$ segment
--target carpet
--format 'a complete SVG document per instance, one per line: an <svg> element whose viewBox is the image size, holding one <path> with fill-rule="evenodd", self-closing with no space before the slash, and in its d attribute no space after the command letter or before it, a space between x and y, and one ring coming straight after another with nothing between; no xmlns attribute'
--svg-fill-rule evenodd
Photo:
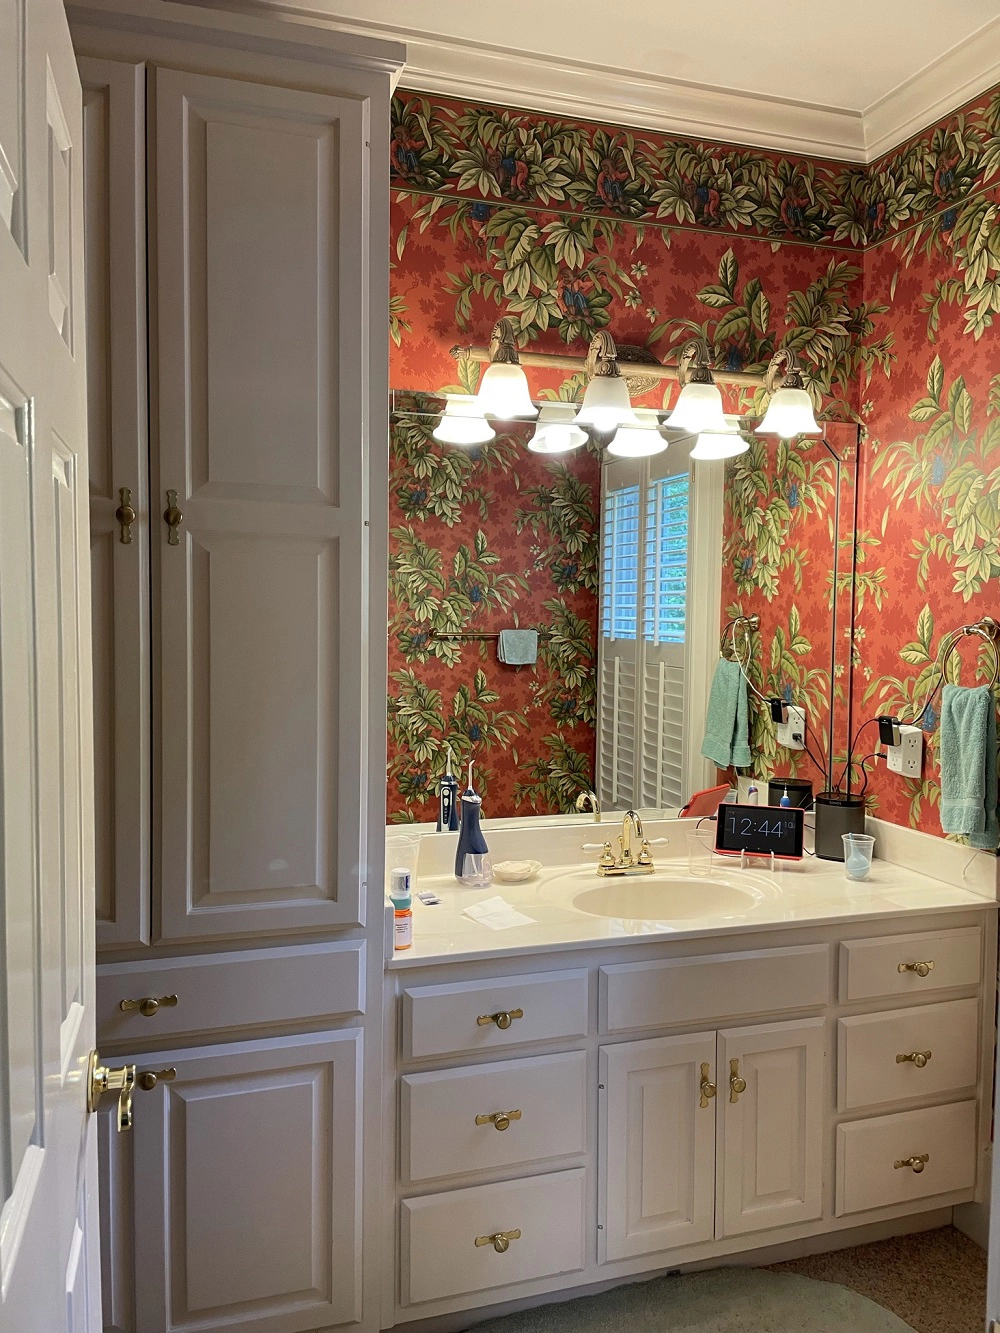
<svg viewBox="0 0 1000 1333"><path fill-rule="evenodd" d="M524 1311L476 1326L472 1333L636 1333L913 1333L912 1327L893 1314L847 1288L832 1283L759 1269L731 1267L622 1286L601 1294Z"/></svg>

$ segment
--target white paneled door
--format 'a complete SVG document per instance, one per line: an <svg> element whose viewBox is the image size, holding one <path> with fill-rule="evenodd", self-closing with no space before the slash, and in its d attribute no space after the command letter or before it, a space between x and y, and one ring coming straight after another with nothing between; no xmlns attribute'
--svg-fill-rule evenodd
<svg viewBox="0 0 1000 1333"><path fill-rule="evenodd" d="M0 1331L6 1333L96 1333L100 1325L96 1207L96 1127L87 1110L86 1074L94 1040L93 805L83 256L81 90L60 0L0 0L0 1024Z"/></svg>

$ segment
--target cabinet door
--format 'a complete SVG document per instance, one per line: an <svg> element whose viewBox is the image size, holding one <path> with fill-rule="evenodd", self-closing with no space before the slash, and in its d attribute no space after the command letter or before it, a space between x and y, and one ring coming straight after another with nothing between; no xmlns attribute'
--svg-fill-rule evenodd
<svg viewBox="0 0 1000 1333"><path fill-rule="evenodd" d="M135 1200L135 1333L197 1329L201 1333L262 1330L268 1333L298 1333L360 1320L361 1031L342 1030L300 1037L164 1052L137 1060L139 1071L175 1068L176 1077L148 1091L135 1090L134 1179L142 1187Z"/></svg>
<svg viewBox="0 0 1000 1333"><path fill-rule="evenodd" d="M160 685L158 804L161 812L160 931L162 939L209 938L362 924L366 768L367 404L366 102L158 69L156 79L156 155L158 438L155 444ZM165 520L168 487L182 516L172 528Z"/></svg>
<svg viewBox="0 0 1000 1333"><path fill-rule="evenodd" d="M727 1237L810 1220L821 1217L824 1105L825 1020L815 1019L723 1030L719 1034L719 1191L717 1236ZM746 1087L742 1090L734 1079L744 1080Z"/></svg>
<svg viewBox="0 0 1000 1333"><path fill-rule="evenodd" d="M602 1197L603 1231L599 1232L602 1262L663 1251L711 1239L714 1225L716 1132L716 1099L702 1095L702 1075L715 1082L716 1034L698 1034L601 1047L600 1056L602 1096L600 1180Z"/></svg>
<svg viewBox="0 0 1000 1333"><path fill-rule="evenodd" d="M145 66L81 58L79 68L83 87L85 250L94 705L97 947L148 943L150 888L149 831L150 821L149 554L146 302L145 130ZM125 529L115 514L126 502L135 510L135 521Z"/></svg>

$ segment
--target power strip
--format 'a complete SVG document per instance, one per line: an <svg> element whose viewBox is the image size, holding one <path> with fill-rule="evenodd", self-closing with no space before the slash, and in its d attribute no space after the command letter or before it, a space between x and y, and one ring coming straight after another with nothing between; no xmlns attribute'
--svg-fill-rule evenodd
<svg viewBox="0 0 1000 1333"><path fill-rule="evenodd" d="M921 728L904 724L899 727L900 741L898 745L885 747L887 766L890 771L908 778L919 780L922 773L924 736Z"/></svg>

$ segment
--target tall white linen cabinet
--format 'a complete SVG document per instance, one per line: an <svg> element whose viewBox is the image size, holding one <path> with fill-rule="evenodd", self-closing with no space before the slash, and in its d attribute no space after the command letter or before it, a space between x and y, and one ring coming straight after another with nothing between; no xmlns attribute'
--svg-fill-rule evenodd
<svg viewBox="0 0 1000 1333"><path fill-rule="evenodd" d="M98 876L98 1036L102 1057L139 1067L133 1131L117 1134L111 1106L101 1112L104 1327L128 1333L238 1329L283 1333L379 1324L376 1252L379 1240L386 608L389 96L405 55L403 46L333 33L312 22L250 17L157 0L90 0L67 8L84 86Z"/></svg>

